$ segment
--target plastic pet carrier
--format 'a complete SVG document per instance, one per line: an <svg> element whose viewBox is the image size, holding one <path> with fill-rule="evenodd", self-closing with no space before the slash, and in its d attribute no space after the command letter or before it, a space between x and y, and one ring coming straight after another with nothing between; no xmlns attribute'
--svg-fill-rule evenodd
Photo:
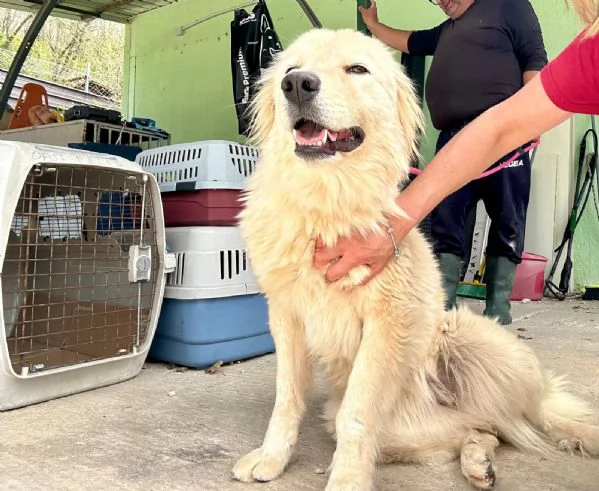
<svg viewBox="0 0 599 491"><path fill-rule="evenodd" d="M244 189L247 178L253 173L258 157L258 150L252 146L244 145L235 142L219 140L209 140L169 146L143 151L137 156L136 161L147 171L156 176L161 192L190 191L205 189Z"/></svg>
<svg viewBox="0 0 599 491"><path fill-rule="evenodd" d="M206 367L218 361L230 362L274 352L274 343L269 331L266 300L259 290L252 272L239 229L235 227L184 227L167 229L166 234L169 247L176 255L176 269L168 278L164 302L150 355L159 360L195 367Z"/></svg>
<svg viewBox="0 0 599 491"><path fill-rule="evenodd" d="M174 270L174 256L166 253L160 194L155 179L134 163L115 156L50 146L0 142L0 152L4 168L0 178L0 192L4 219L0 228L2 308L0 312L4 327L0 342L0 410L15 408L127 380L139 373L152 341L161 307L167 272Z"/></svg>

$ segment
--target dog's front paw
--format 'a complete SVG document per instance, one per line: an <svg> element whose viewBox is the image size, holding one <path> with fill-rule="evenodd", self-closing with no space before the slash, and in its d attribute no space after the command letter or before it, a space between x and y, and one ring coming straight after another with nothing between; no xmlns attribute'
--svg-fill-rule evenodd
<svg viewBox="0 0 599 491"><path fill-rule="evenodd" d="M362 472L352 471L350 472L340 473L333 472L324 491L370 491L374 489L372 480L367 472Z"/></svg>
<svg viewBox="0 0 599 491"><path fill-rule="evenodd" d="M335 285L343 290L348 291L356 287L361 285L364 280L370 275L370 267L363 265L361 265L349 271L346 276L343 277L336 282Z"/></svg>
<svg viewBox="0 0 599 491"><path fill-rule="evenodd" d="M262 448L258 448L241 458L236 464L233 470L233 474L234 478L243 482L264 481L270 481L275 479L283 472L289 459L282 455L271 455L266 453Z"/></svg>
<svg viewBox="0 0 599 491"><path fill-rule="evenodd" d="M475 443L465 445L461 452L461 466L462 472L472 486L477 489L488 490L493 488L496 483L496 469L491 459L483 447Z"/></svg>

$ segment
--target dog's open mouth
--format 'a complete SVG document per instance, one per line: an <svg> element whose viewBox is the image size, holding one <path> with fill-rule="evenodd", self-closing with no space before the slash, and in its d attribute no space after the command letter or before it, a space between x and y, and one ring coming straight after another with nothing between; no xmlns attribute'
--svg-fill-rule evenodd
<svg viewBox="0 0 599 491"><path fill-rule="evenodd" d="M312 158L321 158L334 155L337 152L351 152L360 146L364 140L364 133L362 129L357 126L335 131L327 128L314 121L309 120L302 118L294 125L293 133L296 144L295 153Z"/></svg>

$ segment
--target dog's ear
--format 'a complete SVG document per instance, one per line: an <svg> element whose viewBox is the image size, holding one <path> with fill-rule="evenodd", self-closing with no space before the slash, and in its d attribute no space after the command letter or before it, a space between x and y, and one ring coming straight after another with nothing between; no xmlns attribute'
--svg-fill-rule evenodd
<svg viewBox="0 0 599 491"><path fill-rule="evenodd" d="M397 102L398 117L404 133L406 149L410 160L418 155L418 140L424 129L424 121L423 112L420 106L420 102L413 83L404 71L402 66L399 63L395 69L396 96Z"/></svg>
<svg viewBox="0 0 599 491"><path fill-rule="evenodd" d="M259 145L265 140L272 129L274 125L275 113L275 76L274 67L270 66L262 75L257 83L255 95L250 104L249 111L251 121L249 133L249 139L252 144Z"/></svg>

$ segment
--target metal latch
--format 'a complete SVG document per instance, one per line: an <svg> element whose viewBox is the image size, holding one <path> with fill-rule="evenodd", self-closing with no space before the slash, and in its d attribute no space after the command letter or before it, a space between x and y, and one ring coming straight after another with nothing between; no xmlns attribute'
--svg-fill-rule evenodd
<svg viewBox="0 0 599 491"><path fill-rule="evenodd" d="M128 272L129 282L133 283L150 281L152 265L151 254L151 246L132 245L129 250L129 265L128 263L129 270Z"/></svg>
<svg viewBox="0 0 599 491"><path fill-rule="evenodd" d="M177 254L173 253L166 252L164 257L165 265L165 273L173 273L176 268L176 255Z"/></svg>

